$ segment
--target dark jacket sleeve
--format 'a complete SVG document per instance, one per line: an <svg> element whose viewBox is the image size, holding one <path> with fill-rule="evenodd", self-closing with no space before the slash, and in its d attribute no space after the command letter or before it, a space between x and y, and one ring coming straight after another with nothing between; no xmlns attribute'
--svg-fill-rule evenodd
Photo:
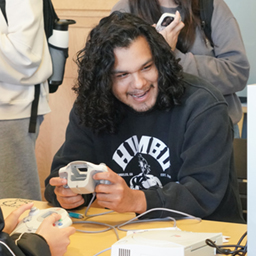
<svg viewBox="0 0 256 256"><path fill-rule="evenodd" d="M51 254L50 249L45 239L41 236L35 233L27 233L19 234L21 233L16 233L11 236L12 239L16 240L17 245L23 253L27 256L50 256Z"/></svg>

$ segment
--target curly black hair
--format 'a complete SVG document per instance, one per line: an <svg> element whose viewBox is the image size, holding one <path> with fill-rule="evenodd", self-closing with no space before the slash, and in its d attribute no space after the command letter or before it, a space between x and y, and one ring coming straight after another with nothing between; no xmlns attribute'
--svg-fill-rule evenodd
<svg viewBox="0 0 256 256"><path fill-rule="evenodd" d="M90 128L96 133L104 132L113 134L117 132L119 123L121 122L124 115L122 105L112 93L112 86L113 82L112 73L115 61L114 53L114 49L118 47L123 47L127 48L135 39L141 36L145 37L151 49L153 59L159 73L158 82L159 93L155 107L159 109L170 109L174 104L178 103L184 92L184 87L182 81L182 69L164 38L151 26L140 18L128 13L123 13L115 11L110 16L102 18L99 23L89 34L84 48L77 53L78 76L77 83L73 88L77 94L77 98L75 104L75 108L82 122L85 126Z"/></svg>

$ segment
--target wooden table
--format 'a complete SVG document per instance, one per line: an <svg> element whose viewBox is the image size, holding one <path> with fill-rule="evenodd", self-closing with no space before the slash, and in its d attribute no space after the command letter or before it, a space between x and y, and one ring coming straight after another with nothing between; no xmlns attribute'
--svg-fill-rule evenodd
<svg viewBox="0 0 256 256"><path fill-rule="evenodd" d="M115 233L112 229L108 231L94 234L77 232L71 236L71 241L66 256L92 256L100 252L105 249L110 248L112 244L116 242L117 238ZM203 220L200 222L196 220L186 219L186 220L177 220L177 227L184 231L218 233L221 233L225 236L230 236L228 244L236 244L241 236L247 229L247 225L241 224L223 222L209 221ZM106 215L91 218L87 220L105 223L114 226L125 222L131 219L135 216L133 213L124 213L122 214L113 212ZM13 210L23 203L31 202L30 200L16 199L0 199L0 205L5 217ZM129 225L124 228L131 229L138 229L161 228L173 226L173 222L164 222L142 223ZM92 231L105 229L105 227L93 224L74 224L72 225L78 229ZM99 207L94 203L89 210L88 215L104 212L107 211ZM46 202L34 201L35 206L40 209L44 209L51 206ZM125 237L126 232L117 230L120 238ZM103 256L112 255L110 250L99 255ZM74 212L83 214L86 208L82 208ZM23 215L27 216L28 212ZM77 221L77 219L73 219L73 221Z"/></svg>

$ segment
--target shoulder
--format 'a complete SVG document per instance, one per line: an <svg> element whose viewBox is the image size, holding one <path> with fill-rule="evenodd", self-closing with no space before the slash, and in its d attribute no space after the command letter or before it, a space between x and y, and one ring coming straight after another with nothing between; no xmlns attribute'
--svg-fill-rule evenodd
<svg viewBox="0 0 256 256"><path fill-rule="evenodd" d="M234 16L226 2L223 0L213 0L213 19L219 19L217 18L225 19L234 18Z"/></svg>
<svg viewBox="0 0 256 256"><path fill-rule="evenodd" d="M212 0L214 8L228 8L226 9L230 10L227 4L224 0Z"/></svg>
<svg viewBox="0 0 256 256"><path fill-rule="evenodd" d="M114 6L111 11L112 12L117 11L126 12L130 12L129 1L130 0L119 0Z"/></svg>
<svg viewBox="0 0 256 256"><path fill-rule="evenodd" d="M180 101L180 105L175 105L173 112L181 122L185 123L200 120L204 120L205 123L210 122L218 117L218 122L222 122L222 120L226 120L229 124L228 105L220 91L207 81L196 76L184 73L184 78L183 80L185 88L185 92Z"/></svg>
<svg viewBox="0 0 256 256"><path fill-rule="evenodd" d="M210 83L204 79L201 78L187 73L184 73L184 80L185 88L184 100L188 101L197 102L201 102L204 104L213 105L218 104L222 104L227 105L227 104L223 96L219 90L214 86Z"/></svg>

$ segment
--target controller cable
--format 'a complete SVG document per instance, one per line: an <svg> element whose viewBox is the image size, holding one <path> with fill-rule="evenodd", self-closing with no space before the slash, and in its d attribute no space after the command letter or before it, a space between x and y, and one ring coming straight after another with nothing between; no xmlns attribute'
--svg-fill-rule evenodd
<svg viewBox="0 0 256 256"><path fill-rule="evenodd" d="M94 200L96 196L96 194L94 191L92 198L89 203L85 211L84 216L87 218L89 218L103 215L108 214L115 211L112 210L109 210L109 211L97 214L89 215L87 214L89 209L90 209L90 207Z"/></svg>
<svg viewBox="0 0 256 256"><path fill-rule="evenodd" d="M206 239L206 244L216 249L216 253L219 254L229 255L236 256L240 255L243 256L247 254L247 241L246 243L243 247L243 245L241 245L241 243L247 235L247 232L245 232L241 237L236 245L216 245L216 243L209 239ZM234 247L234 250L232 250L226 247Z"/></svg>
<svg viewBox="0 0 256 256"><path fill-rule="evenodd" d="M131 219L123 223L113 226L105 223L93 221L84 220L78 221L74 221L73 224L90 224L101 225L106 227L108 228L98 231L90 231L86 230L76 229L76 231L84 233L100 233L105 232L112 229L114 230L117 240L120 240L117 230L128 232L126 231L136 231L139 229L130 229L130 230L122 228L124 226L131 224L147 222L164 221L173 221L173 227L176 228L176 219L170 216L163 218L146 219L140 220L139 218L151 212L156 211L167 211L173 213L179 214L186 217L187 218L194 219L200 222L201 218L196 217L192 215L182 212L165 208L153 208L143 213L138 215ZM93 193L93 197L88 205L84 215L86 219L111 213L115 212L111 210L106 212L101 213L92 215L88 215L88 211L97 193ZM112 248L108 248L94 255L95 256L96 256L102 253L111 249Z"/></svg>
<svg viewBox="0 0 256 256"><path fill-rule="evenodd" d="M145 222L166 221L173 221L173 227L176 227L176 220L170 216L165 218L160 218L148 219L140 220L139 218L151 212L156 211L167 211L173 213L179 214L188 218L194 219L199 221L200 223L201 219L200 218L193 216L183 212L178 211L165 208L153 208L139 215L138 215L131 219L125 222L118 225L112 226L111 225L100 222L84 220L78 221L74 221L73 224L93 224L106 226L107 228L100 231L88 231L77 229L78 232L89 233L99 233L107 231L111 229L113 229L115 233L118 240L119 240L119 235L118 237L117 229L121 231L125 231L125 232L129 231L129 230L121 228L123 226L130 224L141 223ZM89 215L87 214L90 207L96 196L96 194L94 191L93 196L86 209L84 215L86 219L93 218L91 217L101 216L107 214L115 212L112 210L105 212L97 214ZM136 230L131 230L134 231Z"/></svg>

